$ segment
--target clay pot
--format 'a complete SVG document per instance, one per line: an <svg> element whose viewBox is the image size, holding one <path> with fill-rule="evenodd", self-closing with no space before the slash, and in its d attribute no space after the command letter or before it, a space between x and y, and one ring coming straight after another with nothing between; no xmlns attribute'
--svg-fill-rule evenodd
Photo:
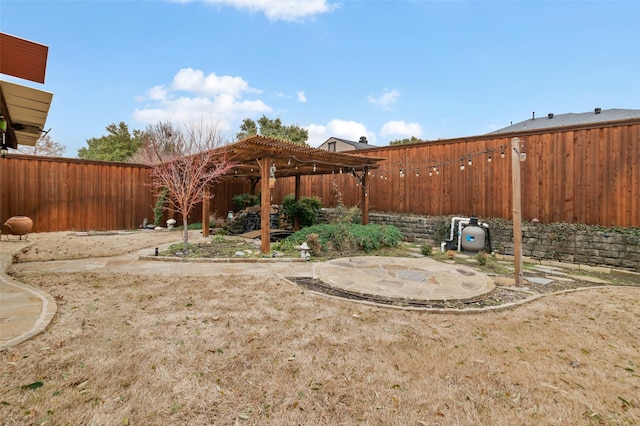
<svg viewBox="0 0 640 426"><path fill-rule="evenodd" d="M31 230L33 225L32 219L26 216L13 216L7 220L4 224L9 230L11 235L24 235L28 234Z"/></svg>

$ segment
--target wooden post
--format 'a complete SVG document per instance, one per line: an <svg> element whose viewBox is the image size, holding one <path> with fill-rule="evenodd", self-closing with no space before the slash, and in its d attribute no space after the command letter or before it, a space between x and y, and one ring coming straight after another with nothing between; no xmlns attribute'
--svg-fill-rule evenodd
<svg viewBox="0 0 640 426"><path fill-rule="evenodd" d="M262 253L266 254L270 253L270 222L271 200L271 192L269 182L270 161L269 157L260 159L261 175L261 249Z"/></svg>
<svg viewBox="0 0 640 426"><path fill-rule="evenodd" d="M207 185L204 189L204 194L202 204L202 233L203 237L209 237L209 213L210 195L211 195L210 191L210 187Z"/></svg>
<svg viewBox="0 0 640 426"><path fill-rule="evenodd" d="M361 181L362 190L361 193L361 205L362 217L361 221L362 225L367 225L369 221L369 207L368 186L368 182L367 178L368 174L368 167L363 168L363 175Z"/></svg>
<svg viewBox="0 0 640 426"><path fill-rule="evenodd" d="M514 252L515 282L516 287L523 287L523 270L522 247L522 228L521 205L521 179L519 138L512 138L511 146L512 172L513 215L513 226L514 240L513 238Z"/></svg>
<svg viewBox="0 0 640 426"><path fill-rule="evenodd" d="M296 203L300 198L300 190L301 178L298 174L295 177L295 190L294 195ZM294 232L296 232L300 230L300 222L298 217L297 214L294 218L294 221L293 226Z"/></svg>

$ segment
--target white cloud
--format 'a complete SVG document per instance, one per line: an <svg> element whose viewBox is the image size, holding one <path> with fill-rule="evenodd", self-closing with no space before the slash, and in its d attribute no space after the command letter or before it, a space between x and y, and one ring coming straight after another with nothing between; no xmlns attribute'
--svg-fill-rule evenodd
<svg viewBox="0 0 640 426"><path fill-rule="evenodd" d="M414 136L418 138L422 137L422 129L419 123L408 123L404 121L390 121L385 123L380 131L380 135L384 137L390 136L394 136L407 137Z"/></svg>
<svg viewBox="0 0 640 426"><path fill-rule="evenodd" d="M151 88L148 92L149 99L153 100L157 100L160 101L166 98L167 94L167 91L163 86L159 85Z"/></svg>
<svg viewBox="0 0 640 426"><path fill-rule="evenodd" d="M308 141L309 145L313 147L317 147L328 139L326 127L322 125L311 124L305 128L308 132Z"/></svg>
<svg viewBox="0 0 640 426"><path fill-rule="evenodd" d="M307 101L307 99L304 91L296 91L298 101L302 103L306 103Z"/></svg>
<svg viewBox="0 0 640 426"><path fill-rule="evenodd" d="M169 121L175 124L185 124L191 122L203 120L217 124L219 130L226 131L232 130L237 121L253 115L271 112L272 108L260 99L244 99L244 95L260 93L259 89L252 89L242 77L218 76L212 73L206 76L202 71L186 68L178 71L169 88L162 85L157 85L148 90L146 97L137 97L136 100L144 105L134 111L133 117L136 121L149 125L155 124L162 121Z"/></svg>
<svg viewBox="0 0 640 426"><path fill-rule="evenodd" d="M250 12L262 12L269 20L276 21L280 20L287 21L300 21L305 18L320 14L333 12L339 5L327 2L329 0L227 0L203 0L204 2L217 5L233 7L239 10L246 10ZM184 3L192 1L193 0L177 0Z"/></svg>
<svg viewBox="0 0 640 426"><path fill-rule="evenodd" d="M373 104L382 109L390 109L391 104L394 104L397 100L400 94L397 90L390 90L385 88L383 94L377 98L373 96L368 96L368 101Z"/></svg>
<svg viewBox="0 0 640 426"><path fill-rule="evenodd" d="M359 141L361 136L365 136L370 144L375 144L376 137L375 133L368 131L365 125L359 122L336 119L334 119L325 125L312 124L306 127L309 137L308 142L312 147L317 147L331 137L335 137L355 141Z"/></svg>
<svg viewBox="0 0 640 426"><path fill-rule="evenodd" d="M213 96L221 94L229 94L237 97L244 92L248 92L259 93L260 91L249 87L248 83L240 77L222 76L218 76L212 73L205 77L203 71L189 68L180 69L174 78L172 84L172 89L182 91L186 91L206 95Z"/></svg>

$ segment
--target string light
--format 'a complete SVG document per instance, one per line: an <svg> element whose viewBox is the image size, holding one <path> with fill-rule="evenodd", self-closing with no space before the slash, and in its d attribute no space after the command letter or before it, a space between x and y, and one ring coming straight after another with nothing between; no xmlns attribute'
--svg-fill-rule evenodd
<svg viewBox="0 0 640 426"><path fill-rule="evenodd" d="M492 163L493 159L494 153L500 152L502 159L506 156L506 147L502 145L496 148L489 148L481 151L468 153L463 155L456 160L440 161L435 157L427 163L429 164L417 163L398 163L397 168L393 167L388 164L377 167L377 174L367 169L367 174L373 177L380 176L381 179L388 180L394 173L398 173L399 177L404 178L413 173L417 179L422 175L432 177L440 174L440 170L444 169L457 163L459 170L463 171L468 167L473 167L474 157L486 156L488 163ZM521 145L522 152L524 153L524 144ZM341 173L343 167L339 167ZM349 172L349 167L346 171Z"/></svg>
<svg viewBox="0 0 640 426"><path fill-rule="evenodd" d="M314 162L313 167L313 172L316 172L316 165Z"/></svg>

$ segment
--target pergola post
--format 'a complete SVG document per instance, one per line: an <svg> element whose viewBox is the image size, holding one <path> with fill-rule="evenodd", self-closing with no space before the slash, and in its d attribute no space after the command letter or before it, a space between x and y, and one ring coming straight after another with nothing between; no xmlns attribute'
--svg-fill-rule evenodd
<svg viewBox="0 0 640 426"><path fill-rule="evenodd" d="M209 237L209 208L211 191L208 185L204 187L204 192L202 204L202 233L203 237Z"/></svg>
<svg viewBox="0 0 640 426"><path fill-rule="evenodd" d="M368 173L368 167L363 168L363 175L361 181L361 185L362 189L361 194L361 205L362 217L361 222L363 225L367 225L369 220L369 208L368 185L367 179Z"/></svg>
<svg viewBox="0 0 640 426"><path fill-rule="evenodd" d="M266 157L258 160L260 162L261 176L261 249L262 253L266 254L270 253L270 222L271 200L271 193L269 181L270 162L270 158Z"/></svg>
<svg viewBox="0 0 640 426"><path fill-rule="evenodd" d="M299 201L300 197L300 190L301 180L300 175L296 175L295 178L295 202ZM293 226L294 232L296 232L300 230L300 224L298 216L297 215L294 217L294 221Z"/></svg>

